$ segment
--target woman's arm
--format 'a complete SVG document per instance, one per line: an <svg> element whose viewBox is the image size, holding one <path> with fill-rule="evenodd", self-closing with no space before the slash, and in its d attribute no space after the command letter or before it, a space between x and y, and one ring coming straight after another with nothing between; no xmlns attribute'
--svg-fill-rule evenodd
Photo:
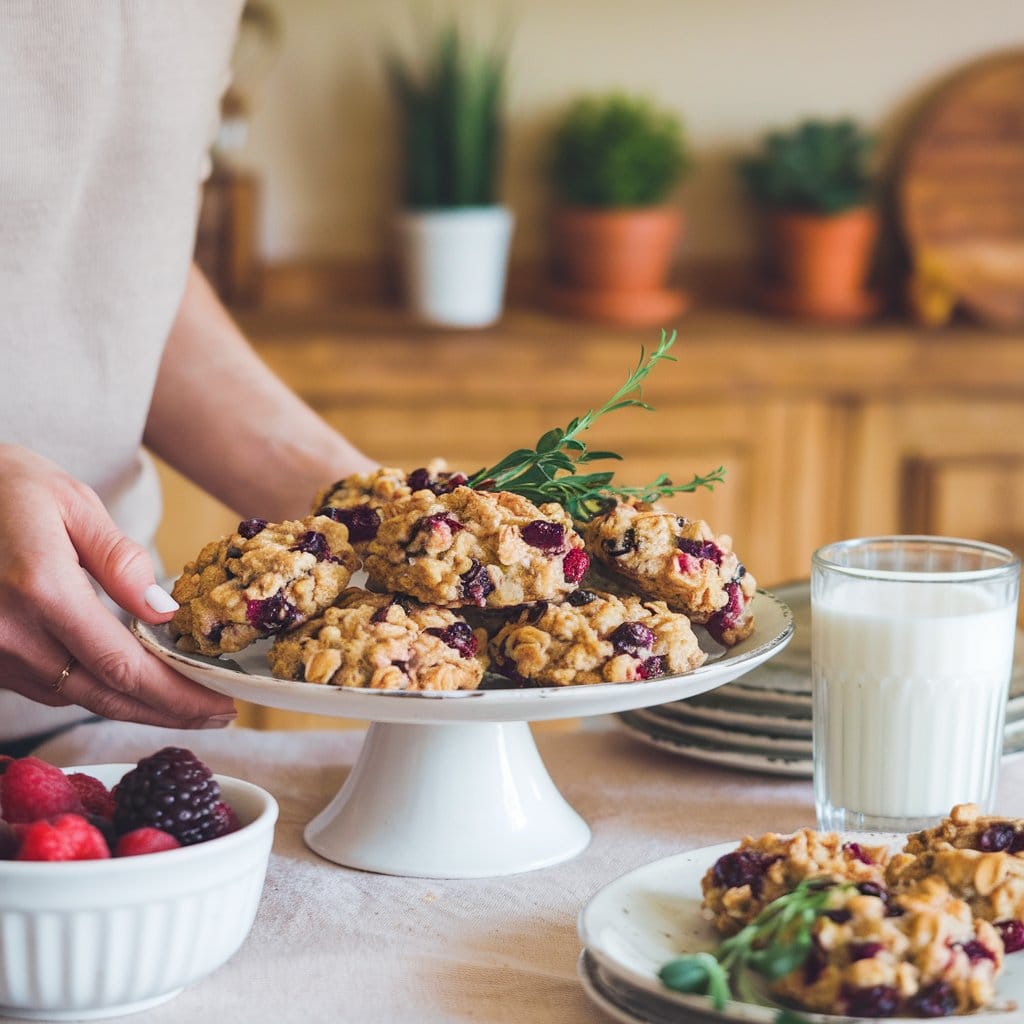
<svg viewBox="0 0 1024 1024"><path fill-rule="evenodd" d="M319 488L350 473L371 471L378 464L360 452L289 389L259 358L236 326L197 267L193 266L160 368L144 439L155 453L241 515L280 520L308 515L310 501Z"/></svg>

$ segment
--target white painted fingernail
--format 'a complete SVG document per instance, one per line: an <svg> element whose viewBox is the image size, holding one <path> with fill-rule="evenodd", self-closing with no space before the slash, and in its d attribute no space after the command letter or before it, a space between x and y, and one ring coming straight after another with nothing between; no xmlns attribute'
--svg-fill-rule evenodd
<svg viewBox="0 0 1024 1024"><path fill-rule="evenodd" d="M176 611L180 607L173 597L157 584L153 583L146 588L144 595L146 603L156 612L161 614Z"/></svg>
<svg viewBox="0 0 1024 1024"><path fill-rule="evenodd" d="M237 717L237 712L233 712L225 714L213 716L201 724L200 729L220 729L229 726Z"/></svg>

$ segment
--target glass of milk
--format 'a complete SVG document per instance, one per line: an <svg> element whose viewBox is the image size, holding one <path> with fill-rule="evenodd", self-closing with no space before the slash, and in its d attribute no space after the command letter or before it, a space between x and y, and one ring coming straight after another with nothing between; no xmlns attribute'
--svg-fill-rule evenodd
<svg viewBox="0 0 1024 1024"><path fill-rule="evenodd" d="M973 802L990 812L995 794L1013 655L1021 560L1009 550L977 541L929 536L888 536L841 541L821 548L813 554L811 579L814 785L817 820L821 829L908 832L936 824L956 803Z"/></svg>

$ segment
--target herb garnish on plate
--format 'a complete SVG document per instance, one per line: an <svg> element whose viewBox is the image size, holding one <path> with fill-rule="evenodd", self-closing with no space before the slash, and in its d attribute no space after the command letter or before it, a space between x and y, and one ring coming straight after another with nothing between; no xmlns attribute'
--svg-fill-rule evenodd
<svg viewBox="0 0 1024 1024"><path fill-rule="evenodd" d="M717 1011L722 1010L733 993L746 1002L763 1003L763 998L751 988L747 972L752 971L770 980L783 977L804 963L813 946L813 925L828 909L833 892L854 888L850 883L837 884L828 878L812 878L803 881L792 891L769 903L754 920L735 935L725 940L713 951L685 955L668 962L659 971L660 980L669 988L682 992L707 995ZM781 1010L776 1024L785 1024L802 1019L789 1011Z"/></svg>
<svg viewBox="0 0 1024 1024"><path fill-rule="evenodd" d="M600 460L622 460L617 452L590 450L580 436L605 414L630 407L654 411L641 397L641 385L654 366L661 361L676 361L669 351L678 335L662 330L659 344L648 359L643 348L638 362L623 385L599 408L572 419L566 427L549 430L537 442L535 448L514 450L493 466L479 470L470 477L468 486L480 489L510 491L526 497L538 505L547 502L559 502L577 521L589 521L618 499L634 498L648 503L677 493L692 492L702 487L710 490L724 479L725 469L721 466L704 475L696 475L686 484L674 484L667 474L662 474L649 484L637 487L617 485L612 471L580 472L582 466Z"/></svg>

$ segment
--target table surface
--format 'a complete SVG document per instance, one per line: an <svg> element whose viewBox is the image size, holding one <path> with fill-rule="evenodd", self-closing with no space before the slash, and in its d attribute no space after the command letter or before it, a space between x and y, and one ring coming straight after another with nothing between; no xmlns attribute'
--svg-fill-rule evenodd
<svg viewBox="0 0 1024 1024"><path fill-rule="evenodd" d="M537 746L559 790L593 829L592 843L579 857L554 867L504 878L443 881L385 876L340 867L318 857L304 846L302 828L337 792L358 755L363 731L269 732L233 728L219 732L177 732L108 722L81 726L39 748L38 755L62 765L133 761L171 743L191 748L218 773L246 778L272 791L281 810L261 905L250 937L230 962L165 1005L145 1013L146 1023L284 1024L339 1020L347 1022L530 1022L534 1024L587 1024L601 1018L576 981L577 915L594 893L622 873L670 854L768 831L786 832L815 823L811 783L712 767L641 745L607 719L573 732L538 732ZM1024 756L1003 760L999 813L1024 816Z"/></svg>

